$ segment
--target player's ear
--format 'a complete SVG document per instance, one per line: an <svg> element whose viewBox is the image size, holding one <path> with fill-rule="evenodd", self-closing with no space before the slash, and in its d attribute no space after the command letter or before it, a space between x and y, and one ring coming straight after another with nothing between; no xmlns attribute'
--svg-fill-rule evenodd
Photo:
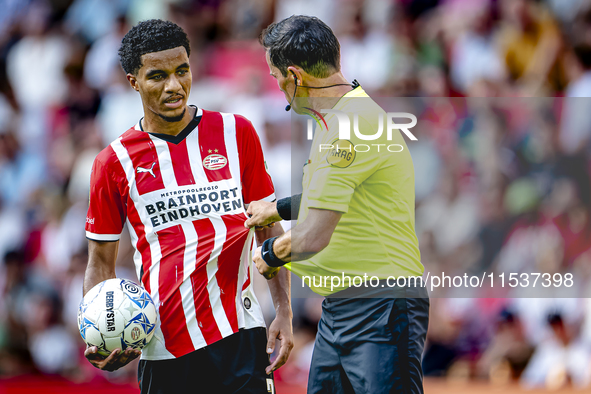
<svg viewBox="0 0 591 394"><path fill-rule="evenodd" d="M137 79L133 74L129 73L126 76L126 77L129 82L131 87L135 90L139 92L139 88Z"/></svg>

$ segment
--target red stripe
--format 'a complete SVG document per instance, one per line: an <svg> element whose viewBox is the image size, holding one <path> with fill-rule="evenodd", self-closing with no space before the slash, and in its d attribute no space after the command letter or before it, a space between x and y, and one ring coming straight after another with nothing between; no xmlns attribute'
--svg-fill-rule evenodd
<svg viewBox="0 0 591 394"><path fill-rule="evenodd" d="M177 225L157 232L162 253L159 275L159 286L160 304L159 311L162 330L167 350L177 358L195 350L187 327L179 288L183 281L183 263L186 244L184 233L181 226Z"/></svg>
<svg viewBox="0 0 591 394"><path fill-rule="evenodd" d="M140 131L135 130L124 137L120 141L126 149L133 164L136 186L140 195L165 188L160 171L160 166L156 149L148 134ZM151 169L154 176L148 172L137 173L138 166L146 170Z"/></svg>
<svg viewBox="0 0 591 394"><path fill-rule="evenodd" d="M201 219L193 222L198 238L196 263L196 267L194 271L191 275L196 315L198 323L205 340L208 345L223 338L214 317L207 287L208 282L207 267L215 242L215 229L209 219Z"/></svg>
<svg viewBox="0 0 591 394"><path fill-rule="evenodd" d="M224 156L227 160L228 156L226 151L223 121L222 115L218 112L204 111L199 127L199 140L201 155L204 162L210 154L218 154ZM219 181L226 179L231 179L231 174L228 162L224 167L213 170L208 169L204 166L203 168L209 182Z"/></svg>
<svg viewBox="0 0 591 394"><path fill-rule="evenodd" d="M221 301L228 319L231 327L234 332L238 332L238 325L236 307L236 296L238 284L238 275L240 263L240 259L245 242L248 236L248 230L244 226L244 222L246 218L244 214L238 215L227 215L221 216L227 230L226 238L220 255L218 259L218 270L216 274L217 282L221 290Z"/></svg>
<svg viewBox="0 0 591 394"><path fill-rule="evenodd" d="M178 145L173 143L167 142L167 143L172 161L172 165L177 183L179 186L192 185L196 183L190 166L190 162L186 143L186 139L183 139Z"/></svg>
<svg viewBox="0 0 591 394"><path fill-rule="evenodd" d="M250 284L250 270L247 270L247 279L243 285L242 290L243 291L248 288L248 287Z"/></svg>

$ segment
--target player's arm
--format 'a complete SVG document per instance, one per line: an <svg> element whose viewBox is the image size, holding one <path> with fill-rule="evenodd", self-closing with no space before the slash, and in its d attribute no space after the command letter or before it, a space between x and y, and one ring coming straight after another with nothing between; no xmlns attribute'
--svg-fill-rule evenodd
<svg viewBox="0 0 591 394"><path fill-rule="evenodd" d="M117 187L125 176L120 165L116 166L109 165L115 154L109 146L99 154L95 160L91 174L89 208L86 220L86 235L89 240L89 259L84 278L83 293L85 294L96 285L102 281L116 277L115 266L120 236L125 220L125 204L126 198ZM126 349L116 349L106 358L100 355L96 346L85 349L85 356L93 366L103 370L113 371L127 364L141 354L140 350Z"/></svg>
<svg viewBox="0 0 591 394"><path fill-rule="evenodd" d="M320 252L328 245L336 227L343 213L341 212L323 209L318 209L310 208L308 215L304 221L286 233L278 237L266 240L262 248L258 248L255 254L254 261L260 273L267 278L273 277L273 273L280 267L288 262L308 259Z"/></svg>
<svg viewBox="0 0 591 394"><path fill-rule="evenodd" d="M115 270L115 265L118 249L119 241L109 242L100 242L89 240L89 259L84 278L83 292L85 294L97 284L105 280L116 277ZM102 370L110 371L114 371L126 365L141 354L141 350L135 350L129 347L123 351L123 349L116 349L106 358L99 354L96 346L86 348L84 355L92 365Z"/></svg>
<svg viewBox="0 0 591 394"><path fill-rule="evenodd" d="M268 281L268 285L276 312L276 317L269 327L267 349L267 353L271 354L275 349L276 338L280 340L280 349L278 355L271 365L266 368L266 373L268 374L284 365L288 358L294 345L293 336L292 321L293 315L291 305L291 275L290 271L284 268L276 268L273 273L273 278ZM283 231L282 227L280 225L270 228L263 228L262 230L255 232L258 245L261 245L266 239L282 235Z"/></svg>
<svg viewBox="0 0 591 394"><path fill-rule="evenodd" d="M89 261L85 272L83 290L84 295L97 284L105 280L115 278L115 265L118 249L119 241L109 242L100 242L89 240L88 245Z"/></svg>
<svg viewBox="0 0 591 394"><path fill-rule="evenodd" d="M255 201L250 204L247 211L249 217L245 222L245 227L249 228L266 226L272 223L278 222L282 220L297 220L302 195L298 194L272 202L262 201Z"/></svg>

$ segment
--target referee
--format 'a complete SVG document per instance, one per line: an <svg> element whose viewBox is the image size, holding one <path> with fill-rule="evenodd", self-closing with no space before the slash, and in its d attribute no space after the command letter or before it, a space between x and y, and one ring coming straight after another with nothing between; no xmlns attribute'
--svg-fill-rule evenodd
<svg viewBox="0 0 591 394"><path fill-rule="evenodd" d="M339 139L339 112L358 117L357 128L363 136L375 135L380 117L385 121L386 113L365 92L357 82L349 84L340 71L340 44L330 28L317 17L293 16L266 27L259 40L265 48L270 72L292 108L298 113L315 116L317 124L308 163L304 166L303 193L277 202L254 201L247 209L250 217L245 223L246 227L261 226L283 219L297 219L297 225L286 234L267 240L255 253L255 262L260 273L269 280L284 266L297 274L316 292L325 297L309 375L308 393L423 393L421 360L428 324L429 301L424 287L372 288L367 282L355 289L347 279L375 276L385 285L387 277L415 277L423 274L415 228L414 170L411 156L399 131L394 130L389 140L386 131L374 141L361 140L353 132L348 139ZM356 144L384 144L379 151L355 152ZM331 277L343 278L342 283L325 279ZM395 153L383 147L396 145Z"/></svg>

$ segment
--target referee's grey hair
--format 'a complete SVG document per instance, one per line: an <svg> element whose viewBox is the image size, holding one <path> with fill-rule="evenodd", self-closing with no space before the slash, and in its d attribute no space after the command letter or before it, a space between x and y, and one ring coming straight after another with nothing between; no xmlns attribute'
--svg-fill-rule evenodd
<svg viewBox="0 0 591 394"><path fill-rule="evenodd" d="M340 44L330 27L316 17L294 15L279 22L270 25L262 31L259 41L268 52L272 64L280 70L283 76L287 76L287 67L295 65L300 67L309 74L318 78L325 78L340 70Z"/></svg>

